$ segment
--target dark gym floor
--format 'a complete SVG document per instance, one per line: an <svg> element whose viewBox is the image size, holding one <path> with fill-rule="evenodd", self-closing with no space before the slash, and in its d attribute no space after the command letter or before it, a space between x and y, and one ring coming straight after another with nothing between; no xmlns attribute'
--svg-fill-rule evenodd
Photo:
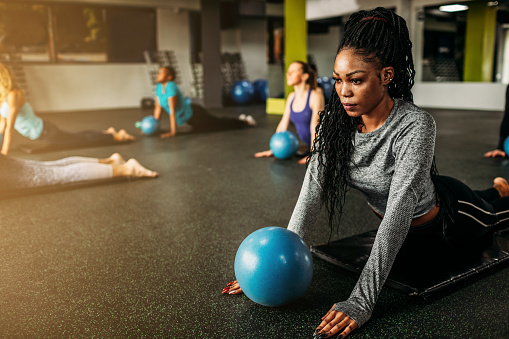
<svg viewBox="0 0 509 339"><path fill-rule="evenodd" d="M305 170L296 160L255 159L252 153L267 149L269 140L279 120L278 116L265 115L263 106L245 106L212 110L217 115L234 116L240 113L250 113L259 121L259 127L233 131L179 136L170 140L153 137L140 137L132 144L27 155L15 150L9 155L29 159L50 160L72 155L104 157L118 151L127 158L134 157L147 167L161 173L159 178L80 186L74 189L0 200L0 336L4 338L91 337L102 338L310 338L320 319L335 302L346 299L356 282L357 277L318 258L314 259L314 275L309 290L294 304L278 308L263 307L243 296L221 295L221 289L234 278L233 264L237 248L244 238L256 229L273 225L286 227L298 195ZM409 296L386 287L381 294L371 320L350 338L509 338L509 265L503 266L455 286L427 300ZM438 127L436 155L440 173L458 178L477 189L490 187L495 176L509 177L509 160L483 158L483 153L496 145L502 112L454 111L432 109ZM139 109L47 114L47 119L68 130L101 129L111 125L135 133L134 122L151 112ZM359 193L350 191L340 234L341 238L376 228L378 222ZM309 240L308 245L325 243L329 236L323 212ZM18 138L15 145L25 142Z"/></svg>

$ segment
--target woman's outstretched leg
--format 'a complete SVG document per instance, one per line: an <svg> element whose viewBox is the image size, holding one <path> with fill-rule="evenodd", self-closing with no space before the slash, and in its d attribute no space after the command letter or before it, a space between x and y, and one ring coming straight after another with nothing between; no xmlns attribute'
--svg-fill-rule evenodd
<svg viewBox="0 0 509 339"><path fill-rule="evenodd" d="M77 156L73 156L51 161L47 161L25 160L28 162L37 163L42 165L51 166L64 166L72 164L83 163L97 163L113 165L120 165L126 162L125 161L122 156L118 153L113 153L110 157L106 158L98 158Z"/></svg>

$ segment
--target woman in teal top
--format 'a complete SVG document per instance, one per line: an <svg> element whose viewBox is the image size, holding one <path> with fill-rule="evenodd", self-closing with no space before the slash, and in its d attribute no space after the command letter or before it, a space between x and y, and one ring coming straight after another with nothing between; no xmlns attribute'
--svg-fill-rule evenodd
<svg viewBox="0 0 509 339"><path fill-rule="evenodd" d="M243 127L256 125L254 118L250 116L241 115L238 119L226 118L219 118L212 115L199 105L189 103L184 97L174 81L175 75L175 70L171 67L167 66L160 68L156 78L156 93L154 113L154 117L159 120L163 111L169 115L170 127L170 131L161 134L161 138L167 138L175 136L177 132L177 125L189 124L192 128L192 132L199 132L238 129Z"/></svg>
<svg viewBox="0 0 509 339"><path fill-rule="evenodd" d="M30 105L26 100L24 93L17 84L13 75L10 69L4 65L0 63L0 134L3 138L0 153L4 155L8 154L11 144L14 129L23 136L33 140L38 140L50 145L65 145L68 147L76 147L92 145L104 144L134 140L134 137L130 135L124 130L116 131L112 126L104 131L84 131L76 133L67 132L60 129L52 123L37 116Z"/></svg>

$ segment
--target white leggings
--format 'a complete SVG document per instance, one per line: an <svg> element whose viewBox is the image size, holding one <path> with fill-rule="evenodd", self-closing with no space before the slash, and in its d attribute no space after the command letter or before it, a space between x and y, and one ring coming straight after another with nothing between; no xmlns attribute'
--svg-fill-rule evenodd
<svg viewBox="0 0 509 339"><path fill-rule="evenodd" d="M98 163L98 158L75 157L77 156L51 161L41 161L18 159L4 157L0 157L0 168L5 182L0 185L0 190L4 187L6 189L27 188L54 185L112 178L113 174L113 169L111 165Z"/></svg>

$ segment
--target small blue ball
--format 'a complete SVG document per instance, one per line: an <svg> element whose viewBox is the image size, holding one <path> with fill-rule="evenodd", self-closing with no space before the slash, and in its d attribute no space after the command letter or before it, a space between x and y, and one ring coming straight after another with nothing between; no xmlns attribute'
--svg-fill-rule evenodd
<svg viewBox="0 0 509 339"><path fill-rule="evenodd" d="M323 92L324 94L325 100L328 100L332 93L335 89L334 84L334 79L332 78L326 77L322 77L319 82L317 81L320 87L322 87Z"/></svg>
<svg viewBox="0 0 509 339"><path fill-rule="evenodd" d="M260 100L264 102L267 100L268 96L268 84L267 80L263 79L258 79L253 82L253 85L255 92L256 97Z"/></svg>
<svg viewBox="0 0 509 339"><path fill-rule="evenodd" d="M142 132L146 135L151 135L157 133L160 129L160 123L154 116L150 115L142 119L142 121L136 124L136 127L140 128Z"/></svg>
<svg viewBox="0 0 509 339"><path fill-rule="evenodd" d="M300 237L293 232L281 227L265 227L250 234L240 245L237 252L234 265L236 278L243 292L253 301L262 305L274 307L288 304L300 298L306 291L312 279L313 271L313 260L308 247Z"/></svg>
<svg viewBox="0 0 509 339"><path fill-rule="evenodd" d="M270 148L274 156L279 159L286 159L290 158L296 154L298 150L299 146L299 141L296 135L289 131L284 131L282 132L278 132L273 135L270 140Z"/></svg>
<svg viewBox="0 0 509 339"><path fill-rule="evenodd" d="M235 102L239 104L243 104L247 103L253 99L255 92L253 85L249 81L243 80L235 82L231 89L230 95L234 102Z"/></svg>
<svg viewBox="0 0 509 339"><path fill-rule="evenodd" d="M506 156L509 156L509 137L507 137L504 142L504 151L506 154Z"/></svg>

